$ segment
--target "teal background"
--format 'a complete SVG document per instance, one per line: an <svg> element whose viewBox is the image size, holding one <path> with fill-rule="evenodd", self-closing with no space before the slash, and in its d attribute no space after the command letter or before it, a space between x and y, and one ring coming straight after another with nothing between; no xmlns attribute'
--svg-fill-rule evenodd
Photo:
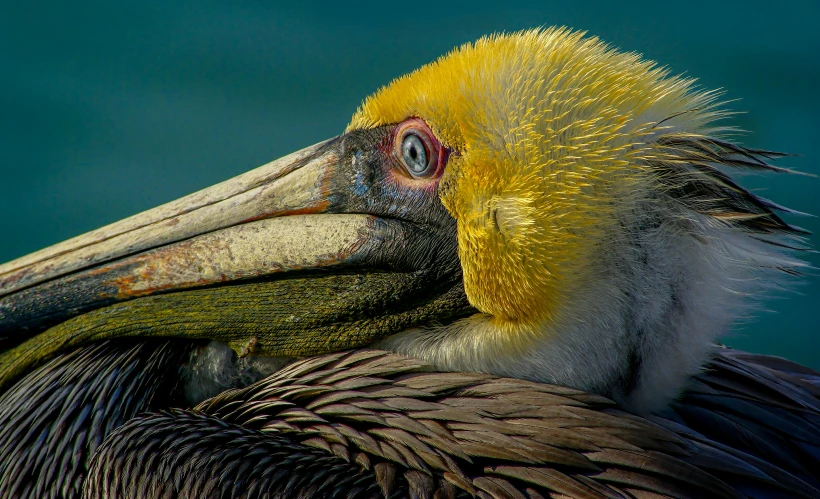
<svg viewBox="0 0 820 499"><path fill-rule="evenodd" d="M66 2L0 2L0 261L8 260L226 179L288 152L342 132L361 99L391 79L424 64L457 45L495 31L508 31L544 25L565 25L590 32L625 50L637 52L699 80L705 88L724 87L732 109L745 111L733 123L749 132L743 144L802 154L778 164L817 174L820 71L820 1L678 2L550 2L442 4L435 2L334 3L279 6L263 2L214 1ZM736 347L784 356L820 369L818 322L820 279L815 275L802 279L802 284L765 303L767 309L744 321L725 342ZM820 214L820 179L772 175L744 178L743 185L799 211ZM819 233L817 218L791 218L792 222ZM818 254L806 258L818 267Z"/></svg>

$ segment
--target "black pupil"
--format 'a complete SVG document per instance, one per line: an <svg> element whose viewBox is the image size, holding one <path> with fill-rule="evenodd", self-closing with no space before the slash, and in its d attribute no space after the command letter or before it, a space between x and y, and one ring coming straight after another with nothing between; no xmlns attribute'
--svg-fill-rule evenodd
<svg viewBox="0 0 820 499"><path fill-rule="evenodd" d="M402 145L404 160L411 171L415 174L424 174L428 167L428 162L426 150L425 150L420 138L414 134L410 134L405 137Z"/></svg>

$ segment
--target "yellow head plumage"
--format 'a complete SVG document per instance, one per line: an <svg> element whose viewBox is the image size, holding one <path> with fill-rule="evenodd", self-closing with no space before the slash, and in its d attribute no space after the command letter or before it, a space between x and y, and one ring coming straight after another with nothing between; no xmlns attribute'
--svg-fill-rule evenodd
<svg viewBox="0 0 820 499"><path fill-rule="evenodd" d="M594 285L596 253L611 236L624 201L640 194L653 179L646 165L666 153L650 138L665 130L698 135L718 113L710 109L715 94L693 92L691 80L669 77L666 71L634 54L619 53L599 41L565 29L550 29L491 36L461 47L410 74L399 78L366 99L349 124L348 130L397 123L411 117L423 118L444 144L457 152L450 160L439 189L442 202L458 222L458 242L466 292L472 304L508 328L528 330L530 324L550 322L579 287Z"/></svg>

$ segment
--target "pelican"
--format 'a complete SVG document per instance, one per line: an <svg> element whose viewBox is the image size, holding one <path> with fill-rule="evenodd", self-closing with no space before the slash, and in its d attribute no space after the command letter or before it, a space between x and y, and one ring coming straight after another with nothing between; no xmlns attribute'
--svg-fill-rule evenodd
<svg viewBox="0 0 820 499"><path fill-rule="evenodd" d="M803 270L804 231L780 218L789 209L744 190L731 176L733 171L788 172L770 163L782 154L733 144L719 92L705 91L636 54L622 53L585 34L560 27L489 36L463 46L378 90L363 101L344 133L210 188L0 266L0 496L5 497L692 497L820 497L820 373L784 360L719 347L718 339L770 289L785 285Z"/></svg>

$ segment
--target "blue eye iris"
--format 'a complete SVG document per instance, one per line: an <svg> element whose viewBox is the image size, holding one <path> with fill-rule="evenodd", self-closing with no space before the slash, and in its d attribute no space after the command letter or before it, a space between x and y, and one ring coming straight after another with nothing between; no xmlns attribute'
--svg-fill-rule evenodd
<svg viewBox="0 0 820 499"><path fill-rule="evenodd" d="M414 176L423 176L429 172L430 168L430 164L425 146L420 138L415 134L410 133L403 138L401 150L402 152L402 158L409 172Z"/></svg>

